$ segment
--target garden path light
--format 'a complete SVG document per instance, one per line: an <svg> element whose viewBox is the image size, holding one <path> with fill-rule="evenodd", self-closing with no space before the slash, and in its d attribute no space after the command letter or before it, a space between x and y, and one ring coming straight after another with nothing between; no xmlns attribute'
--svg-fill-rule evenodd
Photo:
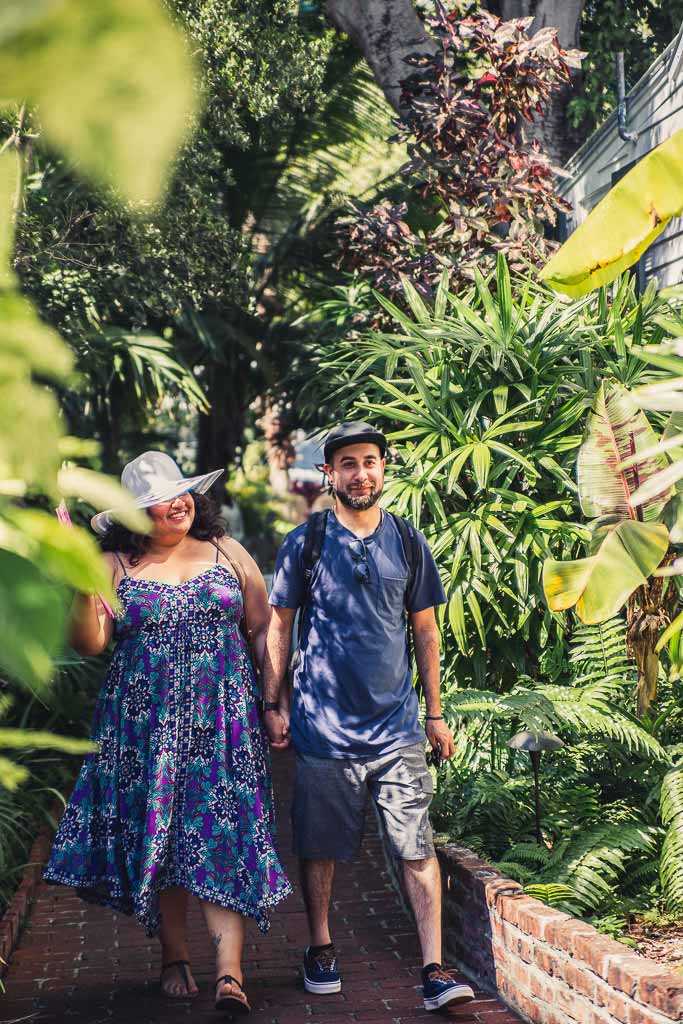
<svg viewBox="0 0 683 1024"><path fill-rule="evenodd" d="M557 750L564 746L563 740L548 731L537 730L539 731L522 731L515 734L508 742L508 748L522 750L529 753L533 769L534 779L535 823L536 840L540 845L544 844L541 832L540 815L539 770L541 755L543 751Z"/></svg>

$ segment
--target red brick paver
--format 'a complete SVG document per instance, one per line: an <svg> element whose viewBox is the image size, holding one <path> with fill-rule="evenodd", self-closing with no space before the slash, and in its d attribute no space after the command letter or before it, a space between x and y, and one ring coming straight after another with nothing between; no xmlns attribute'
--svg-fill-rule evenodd
<svg viewBox="0 0 683 1024"><path fill-rule="evenodd" d="M174 1024L191 1019L217 1022L220 1018L213 1008L213 962L200 908L195 902L189 912L194 973L202 992L197 999L176 1003L159 997L158 980L160 960L158 942L148 939L134 920L82 902L69 889L42 885L5 980L7 995L0 995L0 1020L5 1024ZM298 891L275 910L267 936L249 924L244 960L245 984L254 1011L248 1019L253 1024L347 1024L366 1021L372 1024L421 1024L443 1015L424 1012L419 987L420 953L411 922L401 909L387 874L382 848L374 828L369 828L360 860L352 865L339 865L333 896L333 935L343 969L343 989L341 994L315 997L304 992L301 974L302 952L307 940L306 920ZM282 847L286 867L293 881L297 875L290 851L288 808L292 769L291 755L273 757ZM486 994L477 990L476 1002L452 1011L449 1017L460 1024L513 1024L519 1019Z"/></svg>

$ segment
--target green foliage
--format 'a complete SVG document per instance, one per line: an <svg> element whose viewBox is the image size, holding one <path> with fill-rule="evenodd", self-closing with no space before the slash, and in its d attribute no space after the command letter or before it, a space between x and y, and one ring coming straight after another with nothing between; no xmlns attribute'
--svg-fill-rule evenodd
<svg viewBox="0 0 683 1024"><path fill-rule="evenodd" d="M76 754L64 754L59 747L54 751L48 748L38 749L25 746L13 748L10 772L24 777L24 781L15 790L0 786L0 914L14 892L24 867L37 830L44 822L53 827L52 808L61 802L77 771L81 758ZM106 658L80 658L71 651L57 659L55 677L49 689L27 695L25 690L0 680L0 718L3 729L18 731L29 740L34 733L67 734L82 741L88 735L93 706L104 672Z"/></svg>
<svg viewBox="0 0 683 1024"><path fill-rule="evenodd" d="M563 905L574 896L574 891L570 886L553 883L537 883L524 886L524 893L538 900L551 907L558 907Z"/></svg>
<svg viewBox="0 0 683 1024"><path fill-rule="evenodd" d="M292 528L292 510L291 503L275 497L270 484L270 470L264 442L251 442L245 450L241 466L232 470L227 486L231 499L238 505L242 515L245 534L245 544L256 559L263 573L272 571L277 551L284 537Z"/></svg>
<svg viewBox="0 0 683 1024"><path fill-rule="evenodd" d="M683 2L676 0L587 0L583 7L580 29L581 48L588 53L582 65L582 80L577 94L568 103L568 116L570 121L585 137L604 120L616 107L616 97L614 55L618 50L624 51L627 89L632 88L670 41L675 37L683 20Z"/></svg>
<svg viewBox="0 0 683 1024"><path fill-rule="evenodd" d="M571 640L558 683L551 685L523 680L506 695L452 688L444 696L445 713L456 735L456 758L439 772L435 808L436 826L493 861L500 871L520 881L532 895L570 912L607 918L622 920L632 909L651 905L665 895L673 910L680 878L678 769L673 768L683 734L683 726L673 713L679 701L676 685L662 684L662 716L640 722L633 716L634 667L626 655L626 623L619 617L593 627L570 622ZM509 736L523 728L550 729L564 739L564 749L541 757L541 821L544 844L535 843L533 782L527 755L507 748ZM656 885L661 855L661 889Z"/></svg>
<svg viewBox="0 0 683 1024"><path fill-rule="evenodd" d="M27 5L18 0L9 0L16 13L22 10L24 16L6 23L1 42L0 96L37 105L41 130L49 141L72 159L96 181L108 183L135 201L154 201L158 196L169 165L182 141L195 104L189 49L183 36L163 17L157 0L99 0L96 17L88 0L67 0L60 4ZM163 87L158 76L164 70Z"/></svg>
<svg viewBox="0 0 683 1024"><path fill-rule="evenodd" d="M683 767L677 766L667 773L662 780L661 793L661 813L662 823L667 829L662 850L660 869L661 880L668 906L677 913L683 912Z"/></svg>

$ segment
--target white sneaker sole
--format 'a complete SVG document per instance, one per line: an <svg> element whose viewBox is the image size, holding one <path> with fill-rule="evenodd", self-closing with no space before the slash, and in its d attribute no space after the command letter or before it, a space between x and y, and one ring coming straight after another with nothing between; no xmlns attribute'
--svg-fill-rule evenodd
<svg viewBox="0 0 683 1024"><path fill-rule="evenodd" d="M316 982L309 980L304 972L304 986L306 991L313 994L332 994L340 992L342 986L341 979L333 982Z"/></svg>
<svg viewBox="0 0 683 1024"><path fill-rule="evenodd" d="M459 1005L474 1000L474 993L470 986L462 984L442 993L438 997L424 999L424 1006L425 1010L435 1010L447 1005Z"/></svg>

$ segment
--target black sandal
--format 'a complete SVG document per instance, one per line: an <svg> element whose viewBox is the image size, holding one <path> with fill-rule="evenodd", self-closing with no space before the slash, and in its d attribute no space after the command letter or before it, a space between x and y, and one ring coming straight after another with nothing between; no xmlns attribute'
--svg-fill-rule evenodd
<svg viewBox="0 0 683 1024"><path fill-rule="evenodd" d="M191 992L189 976L187 970L190 965L189 961L181 960L161 964L160 979L160 985L162 988L162 994L165 998L173 1000L190 999L195 998L199 992ZM162 979L165 971L173 967L177 967L186 990L185 995L174 995L163 990Z"/></svg>
<svg viewBox="0 0 683 1024"><path fill-rule="evenodd" d="M242 998L234 994L222 996L221 998L216 998L215 1007L217 1010L230 1012L238 1012L242 1014L246 1014L250 1012L251 1008L240 982L231 975L224 975L216 980L216 986L226 983L238 987L240 991Z"/></svg>

